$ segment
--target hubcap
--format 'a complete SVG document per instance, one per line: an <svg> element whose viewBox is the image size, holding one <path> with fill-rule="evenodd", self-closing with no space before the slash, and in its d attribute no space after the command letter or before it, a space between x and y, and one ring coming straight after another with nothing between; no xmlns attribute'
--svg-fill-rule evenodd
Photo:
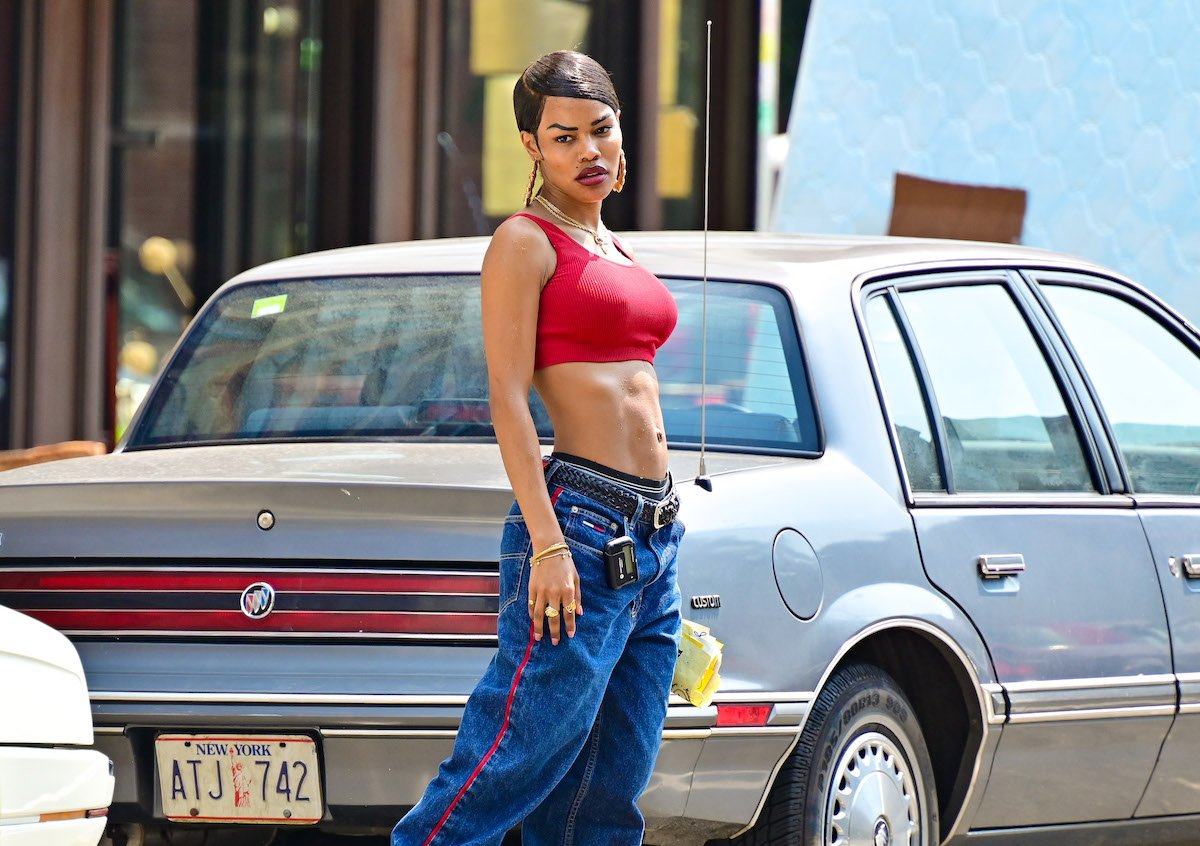
<svg viewBox="0 0 1200 846"><path fill-rule="evenodd" d="M918 793L906 761L890 738L876 731L858 736L844 751L832 772L826 805L826 830L825 843L829 846L919 846L920 812Z"/></svg>

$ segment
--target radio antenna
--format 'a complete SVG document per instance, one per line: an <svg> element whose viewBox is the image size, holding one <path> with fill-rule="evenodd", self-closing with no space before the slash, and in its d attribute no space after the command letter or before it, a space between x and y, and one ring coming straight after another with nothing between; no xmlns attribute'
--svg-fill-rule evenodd
<svg viewBox="0 0 1200 846"><path fill-rule="evenodd" d="M702 326L700 424L700 452L698 473L694 483L707 491L712 492L712 482L706 471L707 341L707 298L708 276L707 262L708 252L709 204L710 117L711 95L711 44L712 20L707 20L706 26L705 91L704 152L703 187L703 236L702 259Z"/></svg>

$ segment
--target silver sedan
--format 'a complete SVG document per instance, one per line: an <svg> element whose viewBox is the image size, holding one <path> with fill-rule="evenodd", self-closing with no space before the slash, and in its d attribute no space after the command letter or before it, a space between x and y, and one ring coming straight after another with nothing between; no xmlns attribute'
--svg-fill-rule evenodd
<svg viewBox="0 0 1200 846"><path fill-rule="evenodd" d="M654 779L642 799L649 843L935 844L945 842L1148 842L1200 834L1200 478L1200 335L1152 294L1107 269L1057 254L994 244L738 234L710 235L706 278L698 234L630 235L639 259L668 283L681 309L678 328L655 362L687 534L679 559L685 614L724 641L723 685L709 708L671 701ZM486 241L467 239L348 249L275 262L231 279L201 311L171 357L116 453L0 473L0 601L51 624L74 639L90 681L97 746L117 764L113 825L151 837L191 826L382 833L416 798L451 745L463 704L494 648L498 537L511 497L491 429L479 323L478 270ZM534 416L549 451L550 425L533 395ZM695 485L702 439L710 486Z"/></svg>

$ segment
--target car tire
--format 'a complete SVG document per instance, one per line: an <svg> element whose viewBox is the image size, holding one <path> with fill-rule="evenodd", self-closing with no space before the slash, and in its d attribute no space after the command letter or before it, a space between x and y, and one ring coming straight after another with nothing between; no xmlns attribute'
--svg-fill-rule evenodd
<svg viewBox="0 0 1200 846"><path fill-rule="evenodd" d="M734 846L871 846L879 842L899 846L931 846L939 842L939 819L935 785L929 753L911 704L891 676L871 664L848 664L833 675L815 701L797 745L777 775L758 820L750 830L731 841Z"/></svg>

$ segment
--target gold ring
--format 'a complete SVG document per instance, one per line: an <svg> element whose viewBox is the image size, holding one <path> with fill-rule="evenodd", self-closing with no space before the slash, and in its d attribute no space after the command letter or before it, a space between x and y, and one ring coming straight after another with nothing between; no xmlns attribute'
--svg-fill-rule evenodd
<svg viewBox="0 0 1200 846"><path fill-rule="evenodd" d="M555 618L559 616L559 611L552 605L547 605L545 611L545 616L549 618Z"/></svg>
<svg viewBox="0 0 1200 846"><path fill-rule="evenodd" d="M574 600L573 600L563 608L566 613L574 614L576 608L576 604Z"/></svg>
<svg viewBox="0 0 1200 846"><path fill-rule="evenodd" d="M529 599L528 603L531 608L535 605L535 600L533 599Z"/></svg>

